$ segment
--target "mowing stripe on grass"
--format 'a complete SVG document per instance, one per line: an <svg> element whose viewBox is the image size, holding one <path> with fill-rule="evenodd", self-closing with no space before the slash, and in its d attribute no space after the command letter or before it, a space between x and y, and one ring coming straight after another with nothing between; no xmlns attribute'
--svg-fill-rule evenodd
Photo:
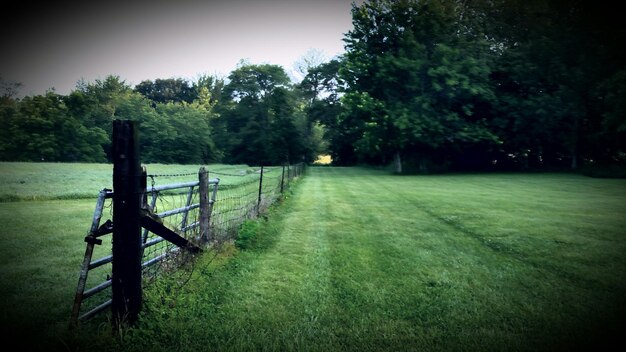
<svg viewBox="0 0 626 352"><path fill-rule="evenodd" d="M468 227L460 220L458 216L451 216L437 213L436 211L429 208L427 204L421 202L417 198L408 196L404 193L393 193L396 191L384 184L379 185L393 195L396 199L405 201L417 211L420 211L433 218L434 221L438 221L451 227L454 232L458 232L467 236L475 240L479 243L495 252L495 254L504 257L503 260L509 259L528 266L533 270L542 271L548 271L553 275L561 279L566 279L582 285L591 285L597 287L602 287L606 283L595 277L584 276L579 272L571 272L565 269L562 264L560 265L544 260L534 260L525 252L495 239L480 233ZM557 240L554 243L564 243Z"/></svg>

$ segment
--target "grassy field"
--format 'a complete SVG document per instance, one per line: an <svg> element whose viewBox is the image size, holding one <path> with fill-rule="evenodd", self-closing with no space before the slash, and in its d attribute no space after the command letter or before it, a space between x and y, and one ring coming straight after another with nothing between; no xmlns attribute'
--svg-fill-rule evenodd
<svg viewBox="0 0 626 352"><path fill-rule="evenodd" d="M113 168L111 164L63 163L36 163L14 162L0 162L0 202L34 200L45 200L94 198L101 189L112 188L112 176ZM200 165L186 165L146 164L145 166L148 174L159 175L186 175L184 176L159 176L154 179L163 184L181 182L181 178L187 181L195 177L189 173L198 173ZM241 174L255 170L247 165L231 165L213 164L207 167L210 171L232 174ZM209 177L219 177L229 184L240 182L241 178L217 174Z"/></svg>
<svg viewBox="0 0 626 352"><path fill-rule="evenodd" d="M187 272L146 289L146 305L138 326L110 339L106 322L85 326L78 338L64 333L84 246L82 241L94 204L87 200L56 200L0 203L0 219L5 225L0 238L3 308L7 321L23 335L26 328L59 349L151 351L244 350L353 351L466 350L538 351L590 349L622 333L626 317L626 180L595 179L569 174L504 174L425 176L395 176L362 168L312 168L280 206L272 210L266 219L247 223L242 230L244 251L229 246L217 257L205 255Z"/></svg>
<svg viewBox="0 0 626 352"><path fill-rule="evenodd" d="M289 200L267 220L247 225L242 232L256 234L249 250L239 253L235 259L205 266L201 261L185 286L165 282L156 295L148 295L148 308L139 328L128 332L119 348L130 350L296 350L300 351L451 350L505 350L546 351L596 348L622 331L625 321L624 296L626 285L626 218L626 183L622 180L601 180L563 174L509 175L468 175L401 177L364 169L313 168Z"/></svg>

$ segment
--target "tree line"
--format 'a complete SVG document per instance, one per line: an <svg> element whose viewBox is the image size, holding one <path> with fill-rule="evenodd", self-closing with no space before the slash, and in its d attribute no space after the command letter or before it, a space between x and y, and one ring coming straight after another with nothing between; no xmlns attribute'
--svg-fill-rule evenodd
<svg viewBox="0 0 626 352"><path fill-rule="evenodd" d="M15 99L9 94L2 95L0 106L0 160L17 161L110 162L112 123L113 119L128 119L140 122L140 146L143 162L176 163L205 163L218 162L274 165L283 163L312 162L319 152L323 133L320 126L308 120L302 106L302 98L282 67L268 64L242 64L228 76L228 81L212 76L202 76L193 82L178 78L147 80L132 87L117 76L112 75L91 83L81 81L69 95L61 95L49 90L46 94Z"/></svg>
<svg viewBox="0 0 626 352"><path fill-rule="evenodd" d="M282 66L242 63L224 80L206 75L194 82L174 78L143 82L131 88L115 75L92 83L81 83L66 97L50 92L45 95L15 99L8 93L2 96L0 115L4 128L0 133L0 160L109 161L111 119L115 118L141 120L143 154L145 161L181 163L220 162L258 164L311 161L322 151L331 154L336 165L368 164L393 165L396 172L460 170L562 169L626 164L626 62L626 27L620 25L619 11L582 0L371 0L352 7L352 29L344 35L345 54L318 65L309 65L302 82L292 83Z"/></svg>

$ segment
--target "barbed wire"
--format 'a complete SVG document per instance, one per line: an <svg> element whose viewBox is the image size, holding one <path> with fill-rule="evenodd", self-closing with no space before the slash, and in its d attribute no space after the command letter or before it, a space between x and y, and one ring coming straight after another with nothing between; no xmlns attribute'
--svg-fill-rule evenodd
<svg viewBox="0 0 626 352"><path fill-rule="evenodd" d="M242 177L252 175L259 173L262 170L260 169L247 170L243 170L238 173L232 173L207 169L207 173L214 175L228 176L237 177ZM198 175L198 172L191 172L189 173L167 174L147 174L147 177L153 178L162 177L184 177ZM281 168L277 167L264 167L263 169L264 173L272 172Z"/></svg>
<svg viewBox="0 0 626 352"><path fill-rule="evenodd" d="M148 177L183 177L195 175L198 175L198 172L192 172L194 173L189 173L171 174L147 174Z"/></svg>

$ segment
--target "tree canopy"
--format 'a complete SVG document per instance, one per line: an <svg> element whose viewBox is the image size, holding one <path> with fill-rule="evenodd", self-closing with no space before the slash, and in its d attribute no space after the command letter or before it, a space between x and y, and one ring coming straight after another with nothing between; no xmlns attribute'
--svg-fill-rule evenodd
<svg viewBox="0 0 626 352"><path fill-rule="evenodd" d="M239 67L228 76L229 83L224 86L222 97L222 103L218 106L219 118L216 123L220 136L217 138L229 161L253 164L279 164L313 160L314 156L309 151L310 147L307 128L302 110L297 102L300 98L292 88L290 80L282 67L263 63L262 65L244 65Z"/></svg>
<svg viewBox="0 0 626 352"><path fill-rule="evenodd" d="M579 163L624 162L623 128L625 117L618 101L623 101L624 55L620 41L626 38L617 18L608 7L591 6L585 1L540 0L528 3L511 0L488 1L422 0L371 0L352 7L353 29L344 36L346 52L340 63L339 78L345 82L340 110L332 124L343 137L329 146L335 160L345 164L362 162L387 164L393 160L397 172L402 172L402 159L420 171L456 168L482 168L577 167Z"/></svg>

